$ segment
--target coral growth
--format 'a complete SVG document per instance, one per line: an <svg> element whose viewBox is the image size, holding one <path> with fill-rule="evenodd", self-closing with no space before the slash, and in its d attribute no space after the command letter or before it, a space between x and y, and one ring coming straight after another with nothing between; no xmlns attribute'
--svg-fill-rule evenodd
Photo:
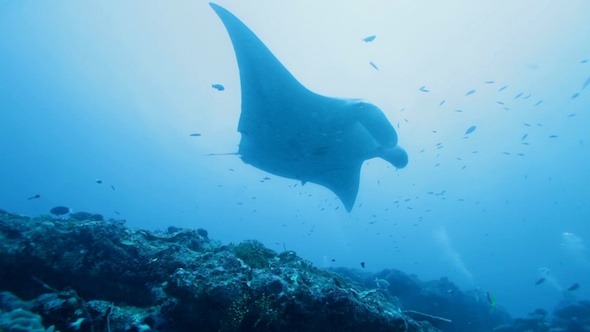
<svg viewBox="0 0 590 332"><path fill-rule="evenodd" d="M2 293L3 298L24 298L18 306L42 316L45 323L63 331L78 329L85 331L119 330L124 331L185 331L190 330L221 331L435 331L428 322L416 320L404 315L400 309L373 290L358 288L333 273L316 268L289 250L278 254L256 241L246 241L239 244L222 245L209 239L206 231L170 227L166 233L129 229L120 221L58 219L47 216L32 219L0 211L0 277L0 289L11 293Z"/></svg>

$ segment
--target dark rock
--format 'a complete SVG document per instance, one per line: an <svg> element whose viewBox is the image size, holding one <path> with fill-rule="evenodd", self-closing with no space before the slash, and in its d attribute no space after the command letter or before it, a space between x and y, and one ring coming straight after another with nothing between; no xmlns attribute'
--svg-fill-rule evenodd
<svg viewBox="0 0 590 332"><path fill-rule="evenodd" d="M432 325L444 331L462 332L481 331L491 331L498 326L510 324L512 320L508 313L501 307L493 307L487 302L485 293L475 290L463 292L445 277L438 280L425 282L420 280L414 275L409 275L394 269L387 269L375 274L368 273L355 270L339 268L334 271L344 276L354 283L362 287L373 288L378 287L375 280L382 279L388 283L387 289L380 289L380 292L392 302L397 303L407 315L417 320L427 321Z"/></svg>
<svg viewBox="0 0 590 332"><path fill-rule="evenodd" d="M197 228L197 233L201 236L205 238L208 238L208 233L205 229L201 228L199 228L198 230Z"/></svg>
<svg viewBox="0 0 590 332"><path fill-rule="evenodd" d="M255 240L223 246L210 240L199 231L186 229L169 229L167 233L128 229L119 221L107 221L20 217L0 211L0 289L15 295L1 295L0 303L13 303L8 308L20 307L42 316L45 325L54 325L57 330L71 330L74 323L80 331L103 331L109 329L116 331L321 331L436 331L428 322L415 320L405 315L399 307L377 290L360 287L331 272L318 269L292 252L275 253Z"/></svg>
<svg viewBox="0 0 590 332"><path fill-rule="evenodd" d="M45 328L42 323L42 317L29 311L19 308L8 312L2 312L0 309L0 331L6 331L17 332L21 331L34 332L46 332ZM48 331L53 331L53 327L51 327Z"/></svg>
<svg viewBox="0 0 590 332"><path fill-rule="evenodd" d="M83 221L87 220L92 221L102 221L104 220L103 216L99 214L95 214L87 212L77 212L75 213L70 213L69 217L74 220Z"/></svg>
<svg viewBox="0 0 590 332"><path fill-rule="evenodd" d="M180 228L173 226L169 226L166 231L167 233L171 234L180 232L184 229L182 228Z"/></svg>
<svg viewBox="0 0 590 332"><path fill-rule="evenodd" d="M555 317L552 325L553 327L560 328L566 331L590 331L590 301L586 300L580 301L575 301L568 297L563 300L563 301L554 312Z"/></svg>
<svg viewBox="0 0 590 332"><path fill-rule="evenodd" d="M126 228L123 221L103 220L94 214L77 215L68 219L56 219L48 216L31 218L16 215L0 210L0 330L8 331L12 328L46 332L45 326L62 331L227 331L398 331L499 332L590 331L590 301L576 301L571 294L565 293L564 300L550 318L545 309L537 309L525 317L512 320L502 307L488 303L485 293L479 290L463 291L446 278L426 282L397 270L387 269L376 274L360 269L319 270L292 251L275 252L254 241L223 245L209 239L206 231L169 227L165 233Z"/></svg>
<svg viewBox="0 0 590 332"><path fill-rule="evenodd" d="M539 315L534 313L530 313L527 317L520 318L516 318L513 323L512 326L513 331L520 332L532 331L537 332L546 332L550 331L550 323L545 320L544 316Z"/></svg>
<svg viewBox="0 0 590 332"><path fill-rule="evenodd" d="M263 268L267 268L271 265L271 260L278 258L275 252L271 250L266 248L259 242L255 240L248 240L250 241L245 241L237 245L232 248L235 255L239 258L246 264L252 268L257 269Z"/></svg>

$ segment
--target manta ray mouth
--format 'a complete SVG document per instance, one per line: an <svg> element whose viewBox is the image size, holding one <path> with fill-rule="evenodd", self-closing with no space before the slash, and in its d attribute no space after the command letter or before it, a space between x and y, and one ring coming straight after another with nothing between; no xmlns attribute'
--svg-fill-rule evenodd
<svg viewBox="0 0 590 332"><path fill-rule="evenodd" d="M408 163L408 156L407 152L403 149L397 146L391 148L385 148L382 153L380 157L388 161L394 166L399 169L406 167Z"/></svg>

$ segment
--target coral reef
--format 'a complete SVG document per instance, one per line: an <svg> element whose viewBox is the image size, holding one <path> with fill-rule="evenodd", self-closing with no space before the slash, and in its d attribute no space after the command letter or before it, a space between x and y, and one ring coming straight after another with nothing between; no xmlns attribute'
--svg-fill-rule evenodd
<svg viewBox="0 0 590 332"><path fill-rule="evenodd" d="M44 324L61 331L253 331L437 331L428 321L412 318L378 292L356 287L334 273L316 268L290 250L278 254L255 241L224 245L209 239L205 230L190 230L171 227L164 233L126 228L123 221L62 219L46 216L31 218L15 215L0 210L0 291L0 310L8 312L19 308L41 316Z"/></svg>
<svg viewBox="0 0 590 332"><path fill-rule="evenodd" d="M35 314L29 311L22 309L18 308L13 310L9 312L2 312L0 309L0 331L21 332L50 332L54 330L53 326L46 330L43 325L41 316Z"/></svg>
<svg viewBox="0 0 590 332"><path fill-rule="evenodd" d="M574 301L568 298L566 298L564 302L560 304L554 312L554 318L552 323L552 327L560 329L560 331L590 331L590 301L586 300L578 301Z"/></svg>
<svg viewBox="0 0 590 332"><path fill-rule="evenodd" d="M357 269L318 269L292 251L277 253L254 240L225 245L210 239L206 230L170 227L165 231L150 231L127 228L121 220L103 220L101 215L86 213L63 219L46 216L31 218L0 211L0 332L15 331L332 331L394 331L423 332L438 331L457 332L590 331L590 302L568 299L559 305L550 318L545 310L538 309L527 316L512 320L503 308L488 301L484 292L477 290L463 292L446 278L426 282L397 270L387 269L376 274Z"/></svg>
<svg viewBox="0 0 590 332"><path fill-rule="evenodd" d="M479 331L491 331L496 326L509 323L513 320L503 308L491 305L487 300L484 292L476 290L464 292L446 278L426 282L419 280L415 275L408 275L399 270L387 269L376 274L362 273L355 269L338 268L333 270L363 287L379 287L380 292L400 306L406 315L418 320L424 320L444 331L464 332Z"/></svg>

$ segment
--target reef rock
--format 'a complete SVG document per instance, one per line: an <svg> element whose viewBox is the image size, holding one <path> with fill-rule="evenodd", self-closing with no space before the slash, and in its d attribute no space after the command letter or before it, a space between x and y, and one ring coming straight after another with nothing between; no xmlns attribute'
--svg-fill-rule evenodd
<svg viewBox="0 0 590 332"><path fill-rule="evenodd" d="M325 331L438 331L425 319L409 316L393 301L374 287L364 288L332 272L316 268L290 250L277 254L256 241L248 241L238 244L223 245L210 239L204 230L170 228L165 232L129 229L123 221L111 220L59 219L46 216L35 218L23 217L0 210L0 316L9 321L10 317L24 318L37 330L43 330L43 325L63 331Z"/></svg>

